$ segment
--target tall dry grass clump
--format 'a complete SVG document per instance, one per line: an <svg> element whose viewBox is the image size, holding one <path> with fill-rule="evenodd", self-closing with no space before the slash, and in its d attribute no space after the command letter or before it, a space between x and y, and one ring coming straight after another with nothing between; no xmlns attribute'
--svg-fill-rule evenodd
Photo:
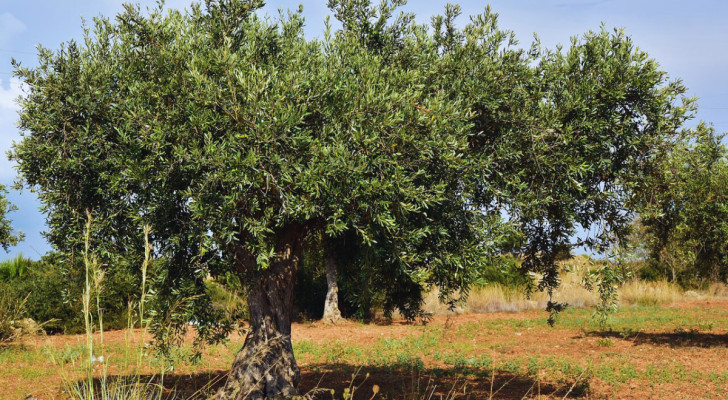
<svg viewBox="0 0 728 400"><path fill-rule="evenodd" d="M100 300L103 290L104 272L96 256L91 254L90 239L93 217L88 213L84 239L85 247L83 258L85 269L85 285L82 297L86 336L85 355L79 363L83 371L84 379L78 380L78 375L63 371L65 393L70 400L161 400L163 392L163 385L156 383L157 378L142 379L140 373L144 356L144 303L146 296L146 272L151 259L151 246L149 242L150 227L144 227L145 243L145 257L142 267L142 284L139 308L139 321L141 329L139 333L137 365L136 372L124 377L109 378L108 373L109 360L104 355L105 351L103 339L103 311L100 307ZM92 310L92 302L96 303L96 316ZM100 367L100 374L95 374L96 367ZM133 325L131 321L128 329L132 331ZM126 348L127 354L135 349ZM98 332L98 341L93 337ZM129 341L126 346L131 347ZM66 365L60 361L61 366Z"/></svg>
<svg viewBox="0 0 728 400"><path fill-rule="evenodd" d="M649 282L637 280L630 280L619 288L619 296L620 304L625 305L654 306L671 304L691 297L685 294L677 284L664 281L659 281Z"/></svg>
<svg viewBox="0 0 728 400"><path fill-rule="evenodd" d="M15 299L6 292L0 292L0 345L16 340L25 334L23 327L24 306L27 299L19 300Z"/></svg>
<svg viewBox="0 0 728 400"><path fill-rule="evenodd" d="M711 283L705 291L708 295L714 298L728 298L728 284L724 283L717 283L713 282L715 283Z"/></svg>

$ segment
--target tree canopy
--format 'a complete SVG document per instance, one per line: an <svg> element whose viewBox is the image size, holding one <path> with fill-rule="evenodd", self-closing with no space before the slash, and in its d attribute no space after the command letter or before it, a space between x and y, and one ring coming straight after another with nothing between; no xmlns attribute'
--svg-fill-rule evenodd
<svg viewBox="0 0 728 400"><path fill-rule="evenodd" d="M559 284L555 255L580 243L601 251L622 237L632 214L630 205L644 175L649 174L658 155L679 133L693 106L676 103L685 90L620 31L601 30L574 39L568 49L544 50L536 42L528 51L520 48L512 32L497 28L497 15L488 10L458 28L459 7L450 6L428 26L418 24L412 15L394 13L401 0L372 5L368 0L333 0L328 3L343 29L325 31L319 40L303 36L301 11L282 13L278 19L262 19L255 12L263 3L256 0L209 0L185 13L129 6L113 20L97 18L81 43L70 41L57 50L40 49L38 67L17 66L16 73L29 87L21 102L20 122L23 138L12 151L25 185L37 191L48 219L50 242L73 262L80 253L87 210L95 216L94 246L110 268L139 268L144 247L143 225L149 225L156 259L152 268L158 339L194 320L201 339L220 339L232 328L210 308L203 279L233 273L243 282L250 311L250 329L220 399L294 394L299 377L290 341L292 291L305 238L314 234L332 238L352 237L369 262L356 264L375 273L394 300L390 305L416 316L424 286L437 286L447 301L466 291L479 261L501 252L504 241L524 257L523 270L542 274L539 288L551 291ZM577 228L595 228L598 234L582 242L572 241ZM563 306L550 302L551 312Z"/></svg>
<svg viewBox="0 0 728 400"><path fill-rule="evenodd" d="M718 135L711 126L701 124L696 128L685 132L686 137L660 158L661 164L640 197L638 225L642 228L639 245L647 251L648 262L666 277L684 284L694 284L705 280L726 282L728 277L728 152L722 142L724 135Z"/></svg>

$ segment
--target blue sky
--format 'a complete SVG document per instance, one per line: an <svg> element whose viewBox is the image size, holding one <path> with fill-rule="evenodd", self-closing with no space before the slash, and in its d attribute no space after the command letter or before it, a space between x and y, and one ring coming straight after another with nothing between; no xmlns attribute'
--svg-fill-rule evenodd
<svg viewBox="0 0 728 400"><path fill-rule="evenodd" d="M718 131L728 131L728 13L728 1L687 0L499 0L490 2L492 10L500 14L500 26L514 31L524 47L529 45L535 32L539 35L544 45L552 47L559 43L568 44L571 36L598 29L603 21L607 27L623 27L641 49L646 50L674 78L681 78L689 89L690 94L699 97L700 110L697 118L713 123ZM121 9L122 0L0 0L0 149L4 155L20 136L15 124L18 112L13 100L21 94L21 82L12 78L11 56L29 66L35 65L35 48L38 44L55 49L64 41L81 38L81 18L90 19L98 15L113 16ZM0 254L0 259L20 253L35 259L50 249L40 233L45 230L44 217L38 210L39 203L31 192L25 189L22 193L11 192L9 197L20 209L10 215L15 228L25 233L26 240L7 254ZM327 12L326 0L293 2L269 0L263 12L275 16L279 8L294 8L302 2L307 23L306 32L309 36L320 35ZM442 12L447 1L411 1L404 9L416 13L418 21L427 22L431 16ZM11 163L3 155L0 159L0 184L11 185L15 178L15 172ZM478 1L461 1L464 22L467 16L482 12L488 2ZM165 3L167 8L182 8L190 4L190 0L170 0ZM156 1L145 0L134 2L146 6L154 6Z"/></svg>

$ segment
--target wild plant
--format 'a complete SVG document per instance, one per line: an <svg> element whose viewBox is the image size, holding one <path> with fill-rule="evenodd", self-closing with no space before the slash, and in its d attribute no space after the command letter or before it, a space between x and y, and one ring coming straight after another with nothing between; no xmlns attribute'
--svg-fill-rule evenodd
<svg viewBox="0 0 728 400"><path fill-rule="evenodd" d="M104 270L97 256L92 253L91 244L91 235L93 220L91 213L87 211L87 219L84 235L84 250L83 259L85 271L85 284L82 296L83 310L86 336L85 357L89 358L81 363L84 373L84 380L77 380L64 373L64 389L71 400L160 400L163 395L163 384L157 383L156 375L144 380L141 374L145 357L144 346L144 332L146 327L144 316L144 303L148 294L146 284L147 272L151 259L151 246L149 240L150 228L145 226L143 232L145 239L145 254L141 269L141 290L138 311L139 330L135 372L130 375L111 379L108 375L109 358L105 356L103 318L103 310L101 306L101 297L103 292ZM132 315L132 305L130 305L128 314L129 318L128 333L133 334L134 322ZM133 350L131 341L127 339L125 352L128 356ZM100 376L96 379L95 366L101 366ZM95 301L96 316L91 309ZM98 344L93 336L98 331ZM165 372L162 368L161 377Z"/></svg>

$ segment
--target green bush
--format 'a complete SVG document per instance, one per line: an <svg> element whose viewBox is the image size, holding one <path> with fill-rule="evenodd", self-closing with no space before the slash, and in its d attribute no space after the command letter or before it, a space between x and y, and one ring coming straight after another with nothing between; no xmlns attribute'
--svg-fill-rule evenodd
<svg viewBox="0 0 728 400"><path fill-rule="evenodd" d="M67 331L79 319L75 314L79 311L74 308L72 303L64 301L64 291L66 284L60 271L53 264L49 265L42 262L34 262L24 276L10 280L11 287L10 291L15 299L27 295L26 308L26 315L39 323L45 323L44 328L50 333ZM75 332L75 328L69 330Z"/></svg>
<svg viewBox="0 0 728 400"><path fill-rule="evenodd" d="M503 286L512 288L517 287L525 287L531 282L531 278L521 271L521 261L518 257L506 254L494 258L488 262L484 262L478 270L478 277L475 282L475 286L483 286L491 284L499 284Z"/></svg>
<svg viewBox="0 0 728 400"><path fill-rule="evenodd" d="M27 270L29 265L33 263L32 261L22 256L22 254L18 254L15 258L10 259L0 262L0 281L7 282L12 279L18 278L23 276Z"/></svg>
<svg viewBox="0 0 728 400"><path fill-rule="evenodd" d="M83 274L68 269L56 254L52 253L45 256L39 261L24 260L21 264L15 259L0 265L8 264L23 265L15 270L23 272L14 274L2 283L2 291L7 298L6 302L16 303L24 299L25 316L42 324L47 333L78 333L84 331L84 325L81 296L83 288ZM137 300L134 296L138 290L134 275L118 268L115 273L106 275L102 284L101 301L105 329L119 329L127 326L128 310L129 302Z"/></svg>
<svg viewBox="0 0 728 400"><path fill-rule="evenodd" d="M238 279L231 275L228 275L214 280L207 280L205 283L207 293L214 308L223 312L224 316L233 322L239 324L248 318L247 302L242 294L242 287Z"/></svg>

